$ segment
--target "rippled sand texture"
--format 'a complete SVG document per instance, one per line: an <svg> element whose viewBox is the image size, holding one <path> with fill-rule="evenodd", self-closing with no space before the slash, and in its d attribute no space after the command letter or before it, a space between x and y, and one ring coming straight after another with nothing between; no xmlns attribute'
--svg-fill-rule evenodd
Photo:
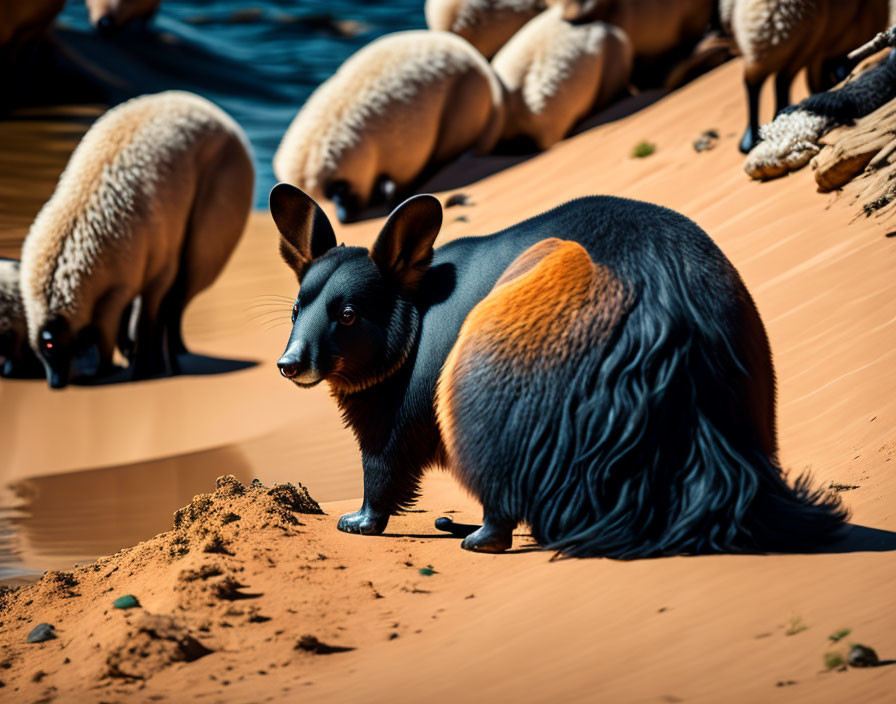
<svg viewBox="0 0 896 704"><path fill-rule="evenodd" d="M357 452L324 388L302 393L278 377L273 365L286 339L286 325L266 331L249 310L260 295L293 296L296 282L277 259L274 227L264 213L253 217L243 242L218 284L189 308L186 343L202 354L260 361L260 366L219 376L198 376L52 393L39 383L0 381L0 444L4 449L3 481L20 483L34 513L16 524L33 560L50 554L66 503L80 504L78 484L92 492L119 480L151 502L166 502L176 478L191 492L203 472L302 481L324 504L327 517L310 519L298 535L274 544L246 530L236 557L214 556L236 571L259 612L273 620L249 624L243 616L228 617L239 639L196 662L174 664L138 688L115 681L89 698L180 699L185 691L219 702L276 700L393 702L504 701L539 702L886 702L896 690L896 666L822 674L829 634L844 626L886 660L896 659L896 617L893 610L896 455L896 241L886 238L887 224L855 218L847 197L818 195L808 170L765 185L747 180L736 146L744 115L739 62L733 62L630 117L595 128L531 160L463 189L474 205L447 209L443 238L491 232L579 194L609 193L655 201L679 210L706 228L740 270L767 324L778 374L780 442L784 466L796 472L811 468L819 482L853 487L842 494L861 530L832 554L678 558L631 562L597 560L552 562L538 551L494 557L464 553L455 540L437 537L431 521L449 509L458 520L476 521L479 509L443 474L427 478L420 512L392 520L387 537L363 538L336 532L336 517L359 506L360 474ZM87 594L37 611L18 605L16 613L32 620L0 625L0 641L29 663L14 679L26 701L85 682L74 664L63 665L65 643L78 652L123 628L106 604ZM113 581L114 594L131 589L156 614L172 608L178 562L166 570ZM296 656L292 646L305 631L356 649L326 656ZM60 479L65 472L149 462L174 457L153 467L161 487L152 490L136 469ZM26 651L19 645L32 625L50 618L63 630L59 639ZM339 231L350 243L370 242L380 223L376 220ZM696 154L690 143L709 127L722 134L715 150ZM646 159L630 159L631 148L642 139L656 143L656 152ZM113 541L94 535L89 544L110 551ZM438 573L422 577L417 569L429 563ZM30 680L37 668L48 673L39 683ZM116 507L103 510L113 524ZM227 629L213 624L213 638Z"/></svg>

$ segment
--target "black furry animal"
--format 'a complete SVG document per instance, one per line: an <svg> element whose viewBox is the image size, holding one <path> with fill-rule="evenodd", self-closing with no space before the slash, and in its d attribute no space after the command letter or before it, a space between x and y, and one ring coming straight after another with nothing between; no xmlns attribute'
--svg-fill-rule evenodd
<svg viewBox="0 0 896 704"><path fill-rule="evenodd" d="M361 447L365 494L360 511L339 518L340 530L373 535L384 531L391 515L413 504L424 467L445 462L484 504L484 526L465 539L462 547L482 551L504 551L518 522L528 523L540 544L575 556L602 555L628 558L677 553L806 549L833 536L846 517L836 497L811 489L805 477L788 486L776 461L774 378L768 342L757 310L736 271L706 234L685 217L659 206L611 197L582 197L491 236L459 239L433 250L443 215L437 199L417 195L391 213L372 249L339 246L327 218L313 200L294 187L279 183L270 194L271 211L281 233L281 253L301 281L288 346L279 363L282 375L303 387L327 381Z"/></svg>
<svg viewBox="0 0 896 704"><path fill-rule="evenodd" d="M796 105L787 108L782 112L791 112L801 110L830 118L840 124L847 124L874 111L896 97L896 57L892 53L881 64L866 71L837 89L811 95Z"/></svg>

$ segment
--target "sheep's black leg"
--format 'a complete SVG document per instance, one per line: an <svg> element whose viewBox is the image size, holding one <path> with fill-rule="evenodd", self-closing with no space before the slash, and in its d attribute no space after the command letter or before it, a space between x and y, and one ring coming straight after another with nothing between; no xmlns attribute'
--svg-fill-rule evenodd
<svg viewBox="0 0 896 704"><path fill-rule="evenodd" d="M390 206L394 206L397 194L397 188L395 182L388 176L384 174L377 179L375 187L378 199Z"/></svg>
<svg viewBox="0 0 896 704"><path fill-rule="evenodd" d="M125 307L120 320L116 343L117 346L122 355L126 358L129 364L134 361L135 346L136 324L135 315L139 315L139 297Z"/></svg>
<svg viewBox="0 0 896 704"><path fill-rule="evenodd" d="M355 220L360 210L357 196L352 193L347 183L343 181L339 181L332 184L324 195L333 202L336 209L338 220L342 223L348 223Z"/></svg>
<svg viewBox="0 0 896 704"><path fill-rule="evenodd" d="M745 154L750 152L755 145L760 141L759 132L759 97L763 81L753 82L745 81L748 103L748 125L740 143L740 151Z"/></svg>
<svg viewBox="0 0 896 704"><path fill-rule="evenodd" d="M776 77L775 82L776 110L776 115L786 108L790 105L790 91L793 77L785 72L779 72Z"/></svg>
<svg viewBox="0 0 896 704"><path fill-rule="evenodd" d="M134 362L132 366L132 378L136 380L149 378L167 374L171 371L166 363L164 326L157 316L141 310L140 320L137 327L137 334L135 344Z"/></svg>

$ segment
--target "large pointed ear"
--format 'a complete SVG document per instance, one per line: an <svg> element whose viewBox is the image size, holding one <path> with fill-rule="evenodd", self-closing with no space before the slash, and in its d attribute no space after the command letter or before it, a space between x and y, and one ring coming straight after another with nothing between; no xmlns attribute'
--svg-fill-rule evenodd
<svg viewBox="0 0 896 704"><path fill-rule="evenodd" d="M317 203L300 189L287 183L278 183L272 190L269 197L270 209L274 220L281 234L280 251L284 260L294 271L300 281L312 261L337 245L333 229L326 215Z"/></svg>
<svg viewBox="0 0 896 704"><path fill-rule="evenodd" d="M391 213L371 250L371 257L381 271L406 290L414 292L430 264L433 254L433 244L439 232L442 221L442 208L438 199L431 195L417 195L403 202Z"/></svg>

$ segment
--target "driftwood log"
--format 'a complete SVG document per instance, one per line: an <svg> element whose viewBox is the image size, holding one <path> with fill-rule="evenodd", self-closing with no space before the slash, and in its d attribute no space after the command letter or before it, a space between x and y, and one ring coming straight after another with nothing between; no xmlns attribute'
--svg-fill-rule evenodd
<svg viewBox="0 0 896 704"><path fill-rule="evenodd" d="M827 145L813 158L811 165L815 172L815 178L820 190L828 191L840 188L864 170L880 152L896 139L896 100L892 100L868 115L857 120L854 125L841 127L826 136L824 141Z"/></svg>

